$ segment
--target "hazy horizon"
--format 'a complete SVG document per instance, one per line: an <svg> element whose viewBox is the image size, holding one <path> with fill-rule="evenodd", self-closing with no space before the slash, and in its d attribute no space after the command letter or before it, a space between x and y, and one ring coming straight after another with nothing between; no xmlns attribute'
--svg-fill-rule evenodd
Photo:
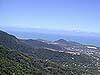
<svg viewBox="0 0 100 75"><path fill-rule="evenodd" d="M15 29L20 28L24 29L25 28L32 28L43 29L63 31L63 30L68 31L72 31L87 32L92 33L90 32L96 33L100 33L100 14L100 1L98 0L65 0L8 0L10 1L4 0L0 0L0 27L2 30L2 26L4 28L12 29L11 28Z"/></svg>

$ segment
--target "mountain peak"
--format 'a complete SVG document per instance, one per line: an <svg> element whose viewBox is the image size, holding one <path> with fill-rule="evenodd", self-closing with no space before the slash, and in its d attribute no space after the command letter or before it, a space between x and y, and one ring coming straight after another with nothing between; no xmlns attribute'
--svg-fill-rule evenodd
<svg viewBox="0 0 100 75"><path fill-rule="evenodd" d="M82 44L72 41L67 41L63 39L58 39L60 40L55 41L55 43L59 43L60 44L73 46L81 45Z"/></svg>
<svg viewBox="0 0 100 75"><path fill-rule="evenodd" d="M60 39L54 42L59 43L66 44L67 42L67 41L63 39Z"/></svg>

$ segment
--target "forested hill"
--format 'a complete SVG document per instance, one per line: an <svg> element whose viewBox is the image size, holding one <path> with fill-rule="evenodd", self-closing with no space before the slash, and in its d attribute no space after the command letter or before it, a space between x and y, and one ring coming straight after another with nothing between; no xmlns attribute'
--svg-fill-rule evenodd
<svg viewBox="0 0 100 75"><path fill-rule="evenodd" d="M99 63L96 59L91 56L83 54L78 55L74 55L69 53L62 52L50 50L46 48L35 48L26 43L19 39L14 36L2 31L0 31L0 75L11 75L15 74L16 75L100 75L97 63Z"/></svg>

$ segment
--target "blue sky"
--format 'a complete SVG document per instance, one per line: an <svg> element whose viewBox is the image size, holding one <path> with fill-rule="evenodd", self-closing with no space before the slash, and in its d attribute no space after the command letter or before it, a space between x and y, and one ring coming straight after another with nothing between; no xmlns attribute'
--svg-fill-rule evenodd
<svg viewBox="0 0 100 75"><path fill-rule="evenodd" d="M27 29L33 28L42 29L55 30L74 31L87 32L91 32L100 33L100 0L0 0L0 28L2 29L6 29L11 30L12 28L15 29Z"/></svg>

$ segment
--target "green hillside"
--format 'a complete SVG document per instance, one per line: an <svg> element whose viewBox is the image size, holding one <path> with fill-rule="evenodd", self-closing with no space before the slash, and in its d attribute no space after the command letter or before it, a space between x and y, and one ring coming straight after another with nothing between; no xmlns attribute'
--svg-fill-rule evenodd
<svg viewBox="0 0 100 75"><path fill-rule="evenodd" d="M74 55L60 52L48 50L48 49L41 48L35 49L28 45L23 42L22 42L14 36L2 31L0 31L0 75L100 75L100 73L98 71L98 66L94 65L96 64L96 60L90 56L82 54L80 55Z"/></svg>
<svg viewBox="0 0 100 75"><path fill-rule="evenodd" d="M62 63L53 62L48 60L44 60L33 58L22 53L17 51L11 50L6 48L1 45L0 46L0 75L14 75L12 74L19 75L66 75L64 74L71 75L76 75L74 74L79 75L83 75L81 74L85 75L89 75L87 74L94 75L98 75L93 73L96 73L96 70L92 71L92 72L88 70L86 72L86 70L81 68L77 66L75 68L75 65L71 65L71 63L64 63L60 64ZM64 66L64 64L66 65L70 65L68 66Z"/></svg>

